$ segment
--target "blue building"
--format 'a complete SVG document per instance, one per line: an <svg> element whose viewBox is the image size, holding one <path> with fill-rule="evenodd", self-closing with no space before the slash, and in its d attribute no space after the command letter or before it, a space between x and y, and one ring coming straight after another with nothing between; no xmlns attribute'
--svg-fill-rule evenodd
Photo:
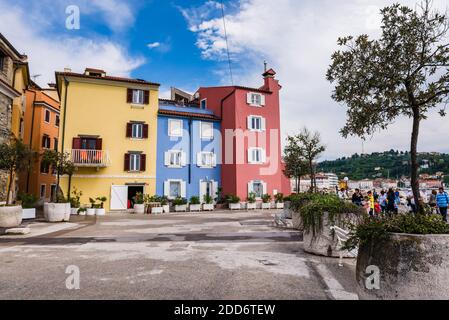
<svg viewBox="0 0 449 320"><path fill-rule="evenodd" d="M157 181L156 191L158 195L164 195L172 199L179 197L189 199L193 196L198 196L202 203L206 194L215 199L221 182L221 134L221 127L220 120L211 111L194 104L183 105L174 101L161 99L159 102L157 152Z"/></svg>

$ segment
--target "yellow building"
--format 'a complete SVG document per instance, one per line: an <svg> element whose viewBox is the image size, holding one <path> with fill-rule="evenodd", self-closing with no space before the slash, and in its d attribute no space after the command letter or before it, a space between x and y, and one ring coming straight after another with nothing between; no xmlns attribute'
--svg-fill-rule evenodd
<svg viewBox="0 0 449 320"><path fill-rule="evenodd" d="M89 198L108 197L104 207L107 211L132 209L133 198L137 192L155 195L158 97L159 93L159 84L137 79L131 79L108 76L104 70L86 69L84 74L74 73L67 69L63 72L56 72L57 87L61 102L59 139L60 151L68 153L76 167L76 171L71 181L71 192L76 188L84 193L80 203L89 205ZM68 183L68 176L63 176L60 185L63 193L67 197Z"/></svg>

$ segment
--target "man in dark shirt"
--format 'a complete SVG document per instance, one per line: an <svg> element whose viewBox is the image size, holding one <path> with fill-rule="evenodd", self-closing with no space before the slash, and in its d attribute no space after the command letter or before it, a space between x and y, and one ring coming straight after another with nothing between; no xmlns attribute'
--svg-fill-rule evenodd
<svg viewBox="0 0 449 320"><path fill-rule="evenodd" d="M356 189L353 195L352 196L352 203L353 203L359 206L362 206L362 202L363 198L361 193L359 189Z"/></svg>

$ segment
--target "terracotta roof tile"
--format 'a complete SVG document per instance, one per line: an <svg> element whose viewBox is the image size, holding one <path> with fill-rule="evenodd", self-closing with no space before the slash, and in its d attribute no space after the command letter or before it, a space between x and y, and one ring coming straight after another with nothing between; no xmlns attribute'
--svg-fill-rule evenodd
<svg viewBox="0 0 449 320"><path fill-rule="evenodd" d="M115 81L133 83L138 84L142 84L160 86L160 84L158 83L150 82L143 80L138 79L134 79L119 77L111 76L99 77L95 77L77 73L71 72L56 72L56 76L60 75L62 76L66 76L82 78L89 79L104 80Z"/></svg>
<svg viewBox="0 0 449 320"><path fill-rule="evenodd" d="M189 112L185 112L168 110L164 110L160 109L158 114L164 115L177 116L186 117L190 117L200 119L205 119L215 121L220 121L220 118L216 117L215 115L207 114L202 114Z"/></svg>

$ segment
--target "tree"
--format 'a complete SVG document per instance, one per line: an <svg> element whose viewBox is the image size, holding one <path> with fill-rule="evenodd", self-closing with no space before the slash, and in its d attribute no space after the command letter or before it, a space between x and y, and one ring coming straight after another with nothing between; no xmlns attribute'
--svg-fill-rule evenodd
<svg viewBox="0 0 449 320"><path fill-rule="evenodd" d="M338 43L343 49L332 54L332 63L327 73L327 79L336 85L332 97L335 101L347 104L347 123L341 131L342 136L355 135L364 138L373 134L380 129L386 129L398 116L405 116L413 119L410 149L411 167L411 181L415 202L419 204L419 192L417 146L421 120L425 120L430 109L441 105L449 93L449 43L445 43L449 27L449 21L447 17L431 10L431 0L426 0L417 11L397 4L382 9L382 36L377 40L370 40L367 35L361 35L355 39L351 36L339 38ZM441 116L445 115L444 109L440 111Z"/></svg>
<svg viewBox="0 0 449 320"><path fill-rule="evenodd" d="M315 169L315 160L327 149L321 142L321 137L319 132L315 132L313 133L304 127L296 138L301 148L304 157L307 163L310 176L311 180L311 190L315 193L317 190Z"/></svg>
<svg viewBox="0 0 449 320"><path fill-rule="evenodd" d="M286 177L295 179L296 192L299 193L300 189L300 181L301 177L307 173L307 164L304 157L303 150L300 144L297 136L288 136L287 141L288 143L284 149L284 154L283 159L285 163L284 174Z"/></svg>
<svg viewBox="0 0 449 320"><path fill-rule="evenodd" d="M42 155L42 163L45 165L50 165L56 170L57 176L56 195L56 199L52 199L52 201L59 202L60 200L59 192L60 188L60 176L64 175L68 175L68 183L67 200L70 201L71 182L75 169L74 164L70 160L70 153L63 153L53 150L46 150Z"/></svg>
<svg viewBox="0 0 449 320"><path fill-rule="evenodd" d="M7 188L6 201L6 205L10 205L10 196L12 184L14 177L15 172L29 169L29 160L34 156L34 152L31 151L28 146L18 139L15 139L9 142L0 144L0 170L4 170L8 172L9 180Z"/></svg>

